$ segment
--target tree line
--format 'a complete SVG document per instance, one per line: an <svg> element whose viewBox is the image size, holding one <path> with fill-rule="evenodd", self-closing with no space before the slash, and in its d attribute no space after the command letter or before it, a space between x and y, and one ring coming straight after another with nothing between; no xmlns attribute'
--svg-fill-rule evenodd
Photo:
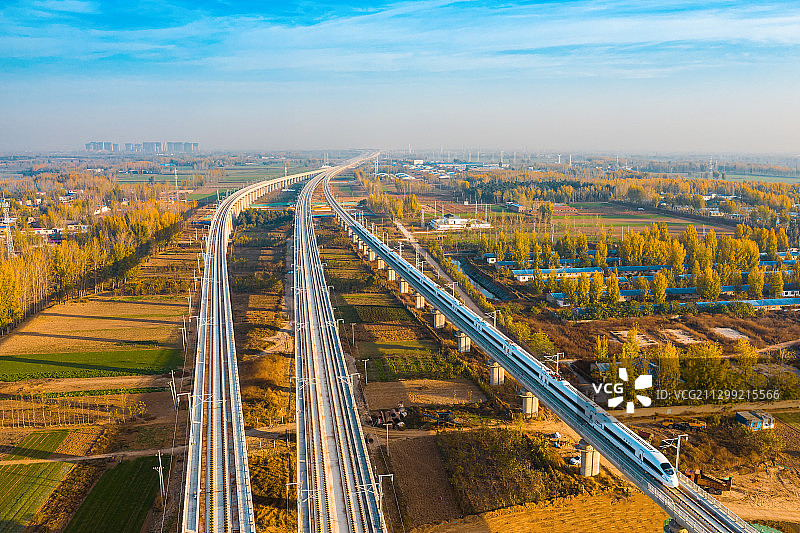
<svg viewBox="0 0 800 533"><path fill-rule="evenodd" d="M627 338L617 353L610 353L607 336L603 335L597 336L594 351L595 361L608 364L607 370L596 369L592 377L596 380L623 384L625 400L633 401L636 391L630 385L639 374L653 374L653 388L667 391L666 399L660 399L660 405L715 403L729 403L748 400L739 398L738 391L756 390L778 391L780 400L800 399L800 380L792 372L774 376L767 376L756 372L755 366L759 361L758 351L746 340L739 340L731 357L725 357L719 344L711 342L694 344L684 350L669 342L642 350L637 340L637 329L629 330ZM675 391L737 391L734 395L721 394L706 398L684 398ZM628 382L621 382L618 372L618 368L627 368Z"/></svg>
<svg viewBox="0 0 800 533"><path fill-rule="evenodd" d="M106 200L119 196L120 201L109 201L114 207L110 215L80 219L90 223L87 233L65 233L60 243L50 243L44 236L18 231L14 233L15 255L11 257L4 253L0 263L0 329L7 330L24 318L43 309L53 300L62 300L74 292L78 295L103 289L108 282L114 288L126 280L141 258L162 247L179 232L190 205L182 203L165 204L154 197L160 187L151 190L142 184L122 189L117 185L110 186L103 177L93 181L89 175L83 178L82 185L98 193L105 190ZM37 206L26 206L21 212L34 212L43 215L54 209L49 201ZM17 184L11 193L18 204L31 194L22 184ZM37 179L54 179L64 192L63 184L72 184L80 178L70 174L59 179L39 175ZM77 210L82 217L84 201L56 208L56 212ZM34 196L47 197L47 193L43 195L34 192ZM41 186L42 182L29 185ZM146 198L140 201L132 198Z"/></svg>
<svg viewBox="0 0 800 533"><path fill-rule="evenodd" d="M666 223L654 223L640 232L628 232L622 239L613 240L604 232L591 246L583 233L573 237L569 232L554 241L548 234L540 237L534 233L515 231L510 241L503 232L494 239L485 234L480 237L480 251L494 254L498 261L511 258L519 269L533 269L532 287L535 293L562 291L571 303L581 305L598 303L605 289L607 302L616 302L619 298L619 277L608 259L612 256L619 258L618 266L669 266L654 275L650 282L642 276L632 278L630 285L640 290L642 299L650 299L657 304L664 304L667 287L695 287L701 299L717 300L723 286L733 286L746 291L751 298L761 298L766 290L774 297L780 297L786 285L797 286L800 282L800 257L790 256L789 237L782 227L777 230L739 224L734 235L718 237L712 229L701 237L693 225L688 225L682 234L676 238L670 236ZM541 269L559 269L562 259L577 259L580 267L603 267L608 273L583 273L577 278L545 276ZM768 269L760 265L762 257L777 263L776 267Z"/></svg>

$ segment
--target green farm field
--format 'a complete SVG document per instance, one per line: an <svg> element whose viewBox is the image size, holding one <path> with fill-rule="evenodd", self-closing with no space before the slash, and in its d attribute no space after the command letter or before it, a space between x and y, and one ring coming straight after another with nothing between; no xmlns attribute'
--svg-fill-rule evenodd
<svg viewBox="0 0 800 533"><path fill-rule="evenodd" d="M604 229L615 237L620 238L624 232L641 230L653 223L665 223L672 235L678 235L690 224L694 224L699 230L703 223L695 220L685 219L679 216L638 210L634 208L603 202L584 202L569 204L577 209L578 213L556 214L552 215L552 230L549 224L537 223L533 217L521 217L515 214L493 222L495 227L499 226L508 232L523 227L528 231L534 230L540 233L553 233L558 237L568 231L573 235L583 233L590 237L597 235ZM731 234L734 230L732 226L716 225L709 222L705 224L706 229L714 229L718 235Z"/></svg>
<svg viewBox="0 0 800 533"><path fill-rule="evenodd" d="M222 183L237 182L247 182L276 177L284 175L284 167L282 163L278 165L246 166L229 166L223 168L224 176L221 181ZM289 175L314 170L314 168L303 165L289 165L288 172Z"/></svg>
<svg viewBox="0 0 800 533"><path fill-rule="evenodd" d="M337 318L345 320L340 331L342 341L350 346L355 338L354 355L362 361L369 359L367 367L369 381L392 381L417 377L442 379L462 376L462 370L439 355L440 347L418 323L413 314L393 295L380 284L357 290L347 289L351 281L368 279L373 274L353 252L348 241L341 238L332 239L329 227L321 226L322 259L326 264L326 278L334 285L333 300ZM363 362L356 365L360 371L364 371ZM385 277L385 271L376 276Z"/></svg>
<svg viewBox="0 0 800 533"><path fill-rule="evenodd" d="M382 305L376 302L375 304L355 305L343 305L338 308L342 317L347 323L360 322L403 322L413 320L413 316L404 308L397 305Z"/></svg>
<svg viewBox="0 0 800 533"><path fill-rule="evenodd" d="M153 468L158 466L158 459L154 457L144 457L131 461L125 461L105 472L89 494L70 522L65 531L69 533L111 531L121 533L136 533L140 531L158 493L159 485L157 474ZM169 470L170 456L163 456L162 461L165 473Z"/></svg>
<svg viewBox="0 0 800 533"><path fill-rule="evenodd" d="M179 367L183 362L181 351L173 348L158 348L154 349L126 350L115 350L111 351L9 355L0 357L0 381L18 381L28 379L55 378L75 378L130 375L145 375L160 374Z"/></svg>
<svg viewBox="0 0 800 533"><path fill-rule="evenodd" d="M57 462L0 466L0 533L20 533L35 513L44 503L53 491L75 465L69 463ZM34 433L25 438L5 459L43 459L49 457L59 447L69 434L68 429Z"/></svg>
<svg viewBox="0 0 800 533"><path fill-rule="evenodd" d="M401 357L386 356L372 359L367 363L369 381L394 381L402 379L417 379L421 378L434 379L447 379L464 377L466 373L464 365L458 362L450 361L437 354L434 355L405 355Z"/></svg>

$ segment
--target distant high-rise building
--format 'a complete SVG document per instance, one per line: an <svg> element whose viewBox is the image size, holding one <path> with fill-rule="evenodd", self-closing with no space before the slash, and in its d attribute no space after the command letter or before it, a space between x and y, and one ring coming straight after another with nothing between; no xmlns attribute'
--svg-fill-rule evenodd
<svg viewBox="0 0 800 533"><path fill-rule="evenodd" d="M199 144L191 142L170 142L152 141L154 142L133 143L127 142L123 144L125 152L142 152L151 154L178 153L194 153L198 152ZM85 143L85 150L89 152L120 152L120 144L104 141L94 141Z"/></svg>
<svg viewBox="0 0 800 533"><path fill-rule="evenodd" d="M85 143L85 147L86 151L95 152L115 152L119 151L119 146L118 144L106 141L95 141L93 142Z"/></svg>
<svg viewBox="0 0 800 533"><path fill-rule="evenodd" d="M163 153L164 149L163 148L163 144L160 140L156 142L143 142L142 144L143 152L148 153Z"/></svg>
<svg viewBox="0 0 800 533"><path fill-rule="evenodd" d="M199 144L190 142L166 142L166 152L174 154L177 153L194 153L198 151Z"/></svg>

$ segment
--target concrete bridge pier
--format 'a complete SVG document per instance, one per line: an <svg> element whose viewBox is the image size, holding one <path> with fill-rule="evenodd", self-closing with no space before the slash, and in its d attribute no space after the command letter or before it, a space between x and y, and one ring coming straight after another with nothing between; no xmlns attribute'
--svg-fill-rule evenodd
<svg viewBox="0 0 800 533"><path fill-rule="evenodd" d="M469 352L471 348L471 339L464 332L460 331L456 333L458 347L458 351L462 353Z"/></svg>
<svg viewBox="0 0 800 533"><path fill-rule="evenodd" d="M490 361L488 365L490 374L490 386L498 386L504 384L505 372L504 368L497 362L495 361Z"/></svg>
<svg viewBox="0 0 800 533"><path fill-rule="evenodd" d="M354 243L358 243L359 241L358 235L353 232L351 232L352 242Z"/></svg>
<svg viewBox="0 0 800 533"><path fill-rule="evenodd" d="M581 462L580 469L580 475L587 477L591 477L599 474L600 468L600 453L582 439L579 444Z"/></svg>
<svg viewBox="0 0 800 533"><path fill-rule="evenodd" d="M400 292L401 294L405 294L409 292L409 285L407 281L403 279L401 279L399 283L400 288Z"/></svg>
<svg viewBox="0 0 800 533"><path fill-rule="evenodd" d="M423 295L416 291L415 296L415 308L418 309L423 309L425 306L425 300Z"/></svg>
<svg viewBox="0 0 800 533"><path fill-rule="evenodd" d="M522 399L522 412L524 417L527 418L532 417L537 415L539 406L538 398L535 397L532 392L528 391L524 391L519 395Z"/></svg>
<svg viewBox="0 0 800 533"><path fill-rule="evenodd" d="M377 257L375 251L370 248L368 251L368 259L371 263L371 261L375 261L376 257Z"/></svg>
<svg viewBox="0 0 800 533"><path fill-rule="evenodd" d="M377 269L380 270L384 269L386 266L385 261L381 258L377 258Z"/></svg>
<svg viewBox="0 0 800 533"><path fill-rule="evenodd" d="M434 309L433 315L434 321L434 328L439 329L443 328L445 325L445 317L438 309Z"/></svg>
<svg viewBox="0 0 800 533"><path fill-rule="evenodd" d="M396 279L396 273L394 269L388 267L387 272L387 280L390 281L395 281Z"/></svg>

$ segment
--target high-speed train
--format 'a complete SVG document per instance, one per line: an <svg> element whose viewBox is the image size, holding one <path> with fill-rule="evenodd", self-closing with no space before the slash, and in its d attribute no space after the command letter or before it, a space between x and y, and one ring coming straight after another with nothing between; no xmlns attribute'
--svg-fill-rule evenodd
<svg viewBox="0 0 800 533"><path fill-rule="evenodd" d="M438 287L433 281L422 273L415 269L357 223L352 221L354 226L362 229L364 240L368 240L373 248L393 257L406 264L418 283L440 297L462 321L472 326L491 346L497 352L501 353L523 371L532 375L561 407L576 414L584 424L592 427L615 445L624 454L635 459L652 477L665 486L677 488L679 484L676 472L663 454L641 438L594 402L582 394L570 384L533 357L487 322L465 307L460 302ZM475 342L482 344L479 339Z"/></svg>
<svg viewBox="0 0 800 533"><path fill-rule="evenodd" d="M513 356L525 366L525 370L530 370L544 387L563 407L577 415L584 424L592 426L596 431L600 432L610 441L616 444L624 454L636 459L648 473L664 485L675 488L679 485L676 473L664 455L637 435L598 405L578 391L573 385L559 376L484 321L470 313L473 326L499 350L508 356ZM453 298L454 310L463 309ZM462 317L467 318L467 313L462 313Z"/></svg>

